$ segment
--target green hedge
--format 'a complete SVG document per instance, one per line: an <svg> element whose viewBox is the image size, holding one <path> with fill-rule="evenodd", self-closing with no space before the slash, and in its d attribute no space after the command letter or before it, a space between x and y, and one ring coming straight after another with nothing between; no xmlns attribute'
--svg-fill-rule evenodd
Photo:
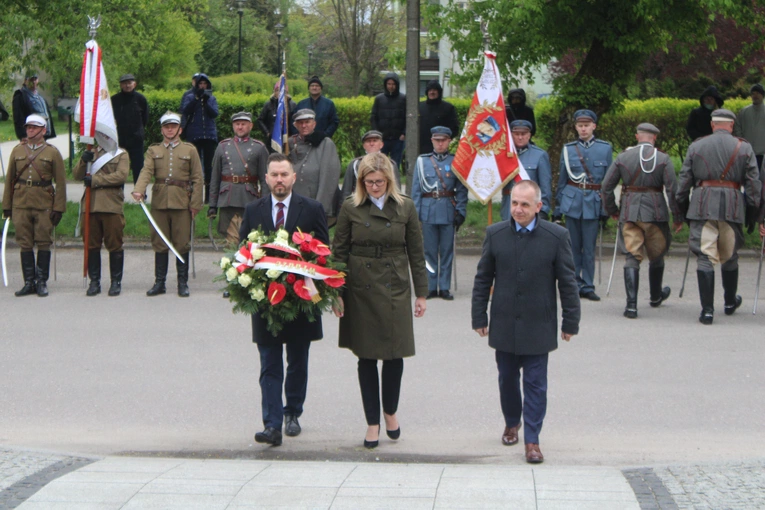
<svg viewBox="0 0 765 510"><path fill-rule="evenodd" d="M270 95L278 78L264 73L249 72L247 73L233 74L210 78L216 96L220 93L261 94ZM293 79L288 77L288 88L290 94L305 96L308 94L307 90L307 81L302 79ZM183 91L188 90L191 86L191 77L185 77L183 78L174 78L169 81L166 88L168 90Z"/></svg>

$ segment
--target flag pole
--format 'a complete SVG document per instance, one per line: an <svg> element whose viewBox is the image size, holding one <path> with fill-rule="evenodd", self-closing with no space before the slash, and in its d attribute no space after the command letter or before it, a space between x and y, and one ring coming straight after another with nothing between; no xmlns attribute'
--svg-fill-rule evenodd
<svg viewBox="0 0 765 510"><path fill-rule="evenodd" d="M84 240L83 245L84 254L83 261L83 275L84 283L87 283L89 256L90 225L91 199L91 188L86 186L85 189L85 217L83 233ZM96 34L101 22L100 14L96 19L88 16L89 22L89 33L91 40L95 40ZM86 175L91 175L92 161L87 161ZM92 153L93 149L92 138L89 138L90 143L86 144L86 150ZM81 90L80 99L82 102L84 83L81 82ZM81 127L84 120L85 119L81 119ZM87 48L85 57L87 60ZM93 59L89 60L92 64ZM95 122L94 118L91 122Z"/></svg>
<svg viewBox="0 0 765 510"><path fill-rule="evenodd" d="M286 68L285 68L283 73L285 86L284 95L284 105L285 109L283 133L282 132L283 146L283 153L288 156L289 154L289 97L287 93L288 89L287 83Z"/></svg>

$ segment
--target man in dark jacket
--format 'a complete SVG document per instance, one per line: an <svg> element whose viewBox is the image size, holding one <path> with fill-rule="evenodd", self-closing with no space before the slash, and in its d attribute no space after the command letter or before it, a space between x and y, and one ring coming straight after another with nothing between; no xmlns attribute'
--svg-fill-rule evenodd
<svg viewBox="0 0 765 510"><path fill-rule="evenodd" d="M419 103L420 129L419 138L420 154L425 154L433 152L433 146L431 140L431 128L438 126L443 126L448 127L452 132L458 139L460 134L455 106L442 99L443 89L437 80L432 80L427 83L426 90L427 99Z"/></svg>
<svg viewBox="0 0 765 510"><path fill-rule="evenodd" d="M34 114L40 115L47 120L46 131L44 135L45 140L56 137L50 105L39 92L38 87L39 80L36 73L30 73L21 88L14 93L12 101L13 120L17 138L21 141L26 140L26 121L28 116Z"/></svg>
<svg viewBox="0 0 765 510"><path fill-rule="evenodd" d="M371 128L382 133L384 146L381 152L389 156L399 168L403 156L406 122L406 95L399 92L400 81L396 73L391 72L386 74L383 83L385 91L376 96L373 105L371 115Z"/></svg>
<svg viewBox="0 0 765 510"><path fill-rule="evenodd" d="M327 137L331 138L336 131L339 125L339 120L334 102L322 95L323 85L318 76L313 76L308 83L310 97L302 100L297 104L297 110L306 109L310 109L314 111L316 115L316 131L323 132Z"/></svg>
<svg viewBox="0 0 765 510"><path fill-rule="evenodd" d="M0 121L3 121L8 120L9 116L8 112L1 101L0 102Z"/></svg>
<svg viewBox="0 0 765 510"><path fill-rule="evenodd" d="M212 169L212 162L218 141L215 120L219 112L217 101L211 90L212 86L208 76L201 72L197 77L195 87L183 95L181 104L182 122L183 129L186 134L186 139L196 147L203 165L205 189L204 198L205 203L209 203L209 191Z"/></svg>
<svg viewBox="0 0 765 510"><path fill-rule="evenodd" d="M539 437L546 411L548 354L557 348L557 320L556 283L562 309L561 340L568 341L579 332L580 304L569 235L565 228L540 219L538 214L542 207L541 192L536 182L525 180L513 187L511 198L511 220L488 226L474 282L472 304L472 327L482 337L489 336L489 345L494 349L498 369L501 406L506 425L501 440L505 446L516 445L521 421L523 422L526 462L539 463L545 460L539 447ZM495 291L491 300L491 323L486 313L492 287ZM523 373L523 397L519 382L521 369Z"/></svg>
<svg viewBox="0 0 765 510"><path fill-rule="evenodd" d="M715 86L709 86L701 95L699 99L700 107L693 109L690 114L687 122L686 129L689 136L692 141L704 136L711 135L713 131L711 125L712 111L722 108L724 100L718 91Z"/></svg>
<svg viewBox="0 0 765 510"><path fill-rule="evenodd" d="M526 97L525 90L521 88L516 88L509 91L507 96L506 115L509 123L516 120L527 120L532 124L531 133L532 137L536 134L536 127L535 116L532 108L526 105Z"/></svg>
<svg viewBox="0 0 765 510"><path fill-rule="evenodd" d="M258 118L258 122L260 129L264 135L264 142L270 154L275 152L271 145L271 136L276 117L278 106L278 102L280 86L280 81L277 81L274 87L272 95L264 105ZM297 106L290 95L285 95L289 103L288 109L289 113L288 125L289 135L297 134L297 129L293 126L294 114L297 110Z"/></svg>
<svg viewBox="0 0 765 510"><path fill-rule="evenodd" d="M111 101L118 132L119 144L128 153L134 184L137 182L144 160L144 150L145 128L148 124L149 112L147 100L143 95L135 91L136 83L134 74L126 74L120 77L120 92L113 95Z"/></svg>

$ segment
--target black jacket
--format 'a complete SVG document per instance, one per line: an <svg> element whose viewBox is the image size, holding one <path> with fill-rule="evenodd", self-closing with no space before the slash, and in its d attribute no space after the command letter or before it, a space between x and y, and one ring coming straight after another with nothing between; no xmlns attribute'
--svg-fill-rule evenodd
<svg viewBox="0 0 765 510"><path fill-rule="evenodd" d="M400 81L397 73L388 73L383 80L383 85L385 89L384 93L378 94L375 98L371 114L371 123L372 129L382 132L384 140L398 139L405 133L406 121L406 100L405 95L399 92ZM384 84L390 79L394 80L396 86L394 92L390 94Z"/></svg>
<svg viewBox="0 0 765 510"><path fill-rule="evenodd" d="M278 105L278 97L272 95L270 99L265 103L258 118L258 124L260 129L263 133L266 140L270 140L272 131L275 123L276 116ZM297 130L293 125L293 116L297 109L296 103L289 97L289 108L288 131L289 135L297 134ZM264 141L264 142L271 152L270 145L270 141Z"/></svg>
<svg viewBox="0 0 765 510"><path fill-rule="evenodd" d="M698 138L712 134L711 119L712 111L717 108L721 108L724 104L724 100L718 91L715 86L709 86L701 95L699 99L700 107L693 109L689 116L686 127L687 133L692 141ZM718 105L712 109L706 108L703 103L703 99L708 96L713 97Z"/></svg>
<svg viewBox="0 0 765 510"><path fill-rule="evenodd" d="M8 111L5 108L1 100L0 103L0 121L4 121L9 119L9 115Z"/></svg>
<svg viewBox="0 0 765 510"><path fill-rule="evenodd" d="M111 96L111 101L118 132L119 142L120 146L128 148L131 147L142 146L145 138L145 129L148 124L149 116L148 104L145 96L135 91L128 93L120 92Z"/></svg>
<svg viewBox="0 0 765 510"><path fill-rule="evenodd" d="M419 103L420 128L419 139L419 153L424 154L431 153L433 149L430 129L436 126L443 126L449 128L452 132L452 138L457 139L460 135L456 111L455 107L442 99L442 86L435 80L431 80L426 87L426 96L428 91L434 89L438 91L438 97L435 99L428 99Z"/></svg>
<svg viewBox="0 0 765 510"><path fill-rule="evenodd" d="M25 129L26 118L33 113L42 113L36 112L28 102L24 96L25 92L20 89L14 92L12 103L13 118L16 135L19 140L26 138L26 127ZM47 101L43 98L48 114L48 118L50 126L50 132L44 135L44 139L54 138L56 135L53 119L53 113ZM26 88L26 85L21 86Z"/></svg>
<svg viewBox="0 0 765 510"><path fill-rule="evenodd" d="M524 89L516 88L517 89L512 89L508 92L506 104L506 113L508 124L516 120L527 120L532 124L531 135L534 136L536 132L536 123L533 109L526 105L526 95ZM514 94L520 94L522 98L521 104L516 105L511 105L511 96Z"/></svg>

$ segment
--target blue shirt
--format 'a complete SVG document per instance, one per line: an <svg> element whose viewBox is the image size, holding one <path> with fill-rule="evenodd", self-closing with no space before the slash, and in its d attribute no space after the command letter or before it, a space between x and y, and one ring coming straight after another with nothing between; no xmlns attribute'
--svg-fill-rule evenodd
<svg viewBox="0 0 765 510"><path fill-rule="evenodd" d="M534 230L536 226L537 220L536 215L529 224L525 227L522 226L516 222L515 225L516 229L516 233L521 231L521 229L525 228L530 232Z"/></svg>

